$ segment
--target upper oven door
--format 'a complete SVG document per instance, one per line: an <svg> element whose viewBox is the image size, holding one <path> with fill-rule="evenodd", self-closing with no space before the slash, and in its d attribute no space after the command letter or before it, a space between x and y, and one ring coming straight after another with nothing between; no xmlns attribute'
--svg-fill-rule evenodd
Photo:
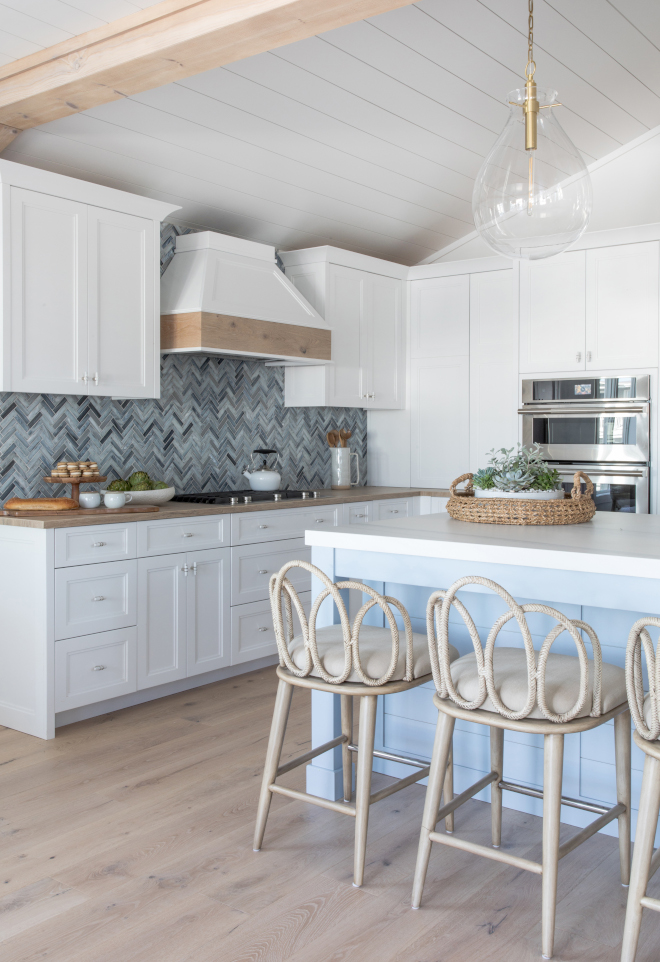
<svg viewBox="0 0 660 962"><path fill-rule="evenodd" d="M543 457L551 461L625 462L649 462L649 423L648 404L608 405L604 403L573 405L551 405L547 403L527 404L520 412L523 416L523 443L526 447L538 442L541 446Z"/></svg>

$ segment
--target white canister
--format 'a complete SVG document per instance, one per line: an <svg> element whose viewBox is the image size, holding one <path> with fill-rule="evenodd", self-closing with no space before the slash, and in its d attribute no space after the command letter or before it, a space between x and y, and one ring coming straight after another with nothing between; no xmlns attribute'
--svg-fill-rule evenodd
<svg viewBox="0 0 660 962"><path fill-rule="evenodd" d="M83 492L79 494L79 503L81 508L86 509L99 508L101 501L101 495L97 492Z"/></svg>
<svg viewBox="0 0 660 962"><path fill-rule="evenodd" d="M111 509L116 509L124 507L126 503L132 501L132 496L124 492L116 491L102 491L105 507Z"/></svg>
<svg viewBox="0 0 660 962"><path fill-rule="evenodd" d="M350 451L349 447L334 447L330 449L331 451L332 478L331 485L332 489L347 489L358 484L360 479L358 454ZM350 465L351 456L355 458L357 477L355 482L351 482L350 478L351 474Z"/></svg>

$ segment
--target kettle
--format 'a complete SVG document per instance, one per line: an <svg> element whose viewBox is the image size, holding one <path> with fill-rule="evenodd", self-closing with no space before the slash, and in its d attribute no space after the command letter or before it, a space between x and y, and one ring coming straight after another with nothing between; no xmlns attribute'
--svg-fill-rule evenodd
<svg viewBox="0 0 660 962"><path fill-rule="evenodd" d="M277 491L281 483L281 474L273 468L267 468L267 456L272 454L276 455L276 463L278 458L278 452L272 449L255 449L250 456L250 463L243 472L243 476L248 479L252 490L259 491ZM261 464L255 467L255 454L261 460ZM251 472L248 468L252 468Z"/></svg>

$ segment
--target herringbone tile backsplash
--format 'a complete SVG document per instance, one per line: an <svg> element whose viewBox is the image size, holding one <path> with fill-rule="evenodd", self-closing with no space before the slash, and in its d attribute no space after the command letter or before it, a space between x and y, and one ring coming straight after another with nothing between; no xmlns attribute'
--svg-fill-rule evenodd
<svg viewBox="0 0 660 962"><path fill-rule="evenodd" d="M336 408L284 408L284 369L266 368L263 362L199 356L166 355L161 361L161 399L115 401L110 398L24 394L0 394L0 498L3 502L10 497L52 496L66 492L41 481L59 459L95 460L108 477L125 477L136 469L146 469L153 478L169 482L182 492L249 487L240 472L252 448L271 447L281 453L282 487L330 487L330 455L325 433L333 427L346 427L354 433L349 446L360 454L361 482L366 483L366 411ZM164 224L162 254L166 262L177 230Z"/></svg>

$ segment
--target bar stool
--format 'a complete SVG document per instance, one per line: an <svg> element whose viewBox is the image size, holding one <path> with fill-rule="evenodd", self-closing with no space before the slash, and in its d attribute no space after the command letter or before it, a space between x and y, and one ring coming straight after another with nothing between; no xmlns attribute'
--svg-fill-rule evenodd
<svg viewBox="0 0 660 962"><path fill-rule="evenodd" d="M254 851L261 849L273 792L355 817L354 886L363 884L366 843L370 805L426 777L430 767L418 759L374 750L377 696L405 691L431 681L427 636L414 633L405 607L394 598L381 595L368 586L352 581L334 583L319 569L304 561L287 562L270 581L270 595L280 666L276 669L279 680L258 808L254 839ZM341 735L282 765L280 760L294 686L341 695ZM341 744L342 750L344 802L329 800L276 784L276 778ZM374 756L402 763L420 770L371 795L371 776ZM325 586L312 605L309 620L287 574L293 568L304 568ZM370 596L358 612L352 627L340 593L341 589L356 589ZM316 622L321 603L330 596L339 612L340 623L317 629ZM384 612L388 628L363 625L363 618L376 604ZM353 698L360 698L359 746L353 744ZM401 646L393 608L400 614L404 624L405 646ZM357 753L355 803L351 804L353 780L352 753ZM453 797L452 772L451 765L447 766L446 796ZM447 646L446 657L451 661L458 657L457 649ZM294 636L293 610L302 630Z"/></svg>
<svg viewBox="0 0 660 962"><path fill-rule="evenodd" d="M623 669L602 662L600 645L595 632L586 622L569 620L559 611L541 604L519 605L504 588L483 577L463 577L447 590L434 593L428 601L427 620L431 665L437 692L433 700L439 712L413 886L412 908L419 908L433 841L494 859L542 876L542 958L553 957L558 868L559 860L612 820L618 817L621 881L628 884L630 868L630 720ZM610 809L561 796L564 735L598 727L614 718L617 795L617 804ZM490 727L491 772L440 808L441 789L456 718ZM503 789L543 799L543 851L541 863L500 851ZM542 792L503 778L503 739L505 730L544 734L544 783ZM491 788L492 848L436 832L436 823L489 784ZM510 609L498 618L490 630L484 650L471 615L456 596L460 588L479 584L500 596ZM449 614L452 606L459 612L471 636L474 651L451 663L447 655ZM600 817L560 845L560 813L562 804L593 812ZM537 654L534 649L526 614L535 612L551 616L556 622ZM500 630L515 617L524 641L524 648L494 648ZM566 630L575 641L578 657L550 653L553 642ZM589 661L581 631L588 635L593 651L593 661Z"/></svg>
<svg viewBox="0 0 660 962"><path fill-rule="evenodd" d="M629 703L636 730L633 736L636 744L646 755L645 761L628 899L621 956L622 962L634 962L639 938L643 907L660 911L660 900L646 896L648 883L660 865L660 848L653 852L660 805L660 667L647 626L660 627L660 617L647 617L635 622L629 636L626 655L626 678ZM644 695L642 672L642 646L646 657L650 693Z"/></svg>

